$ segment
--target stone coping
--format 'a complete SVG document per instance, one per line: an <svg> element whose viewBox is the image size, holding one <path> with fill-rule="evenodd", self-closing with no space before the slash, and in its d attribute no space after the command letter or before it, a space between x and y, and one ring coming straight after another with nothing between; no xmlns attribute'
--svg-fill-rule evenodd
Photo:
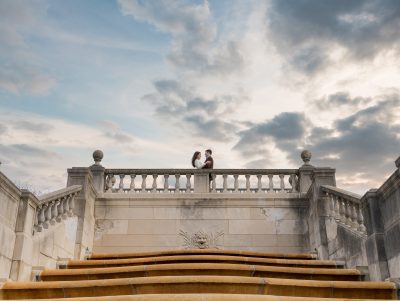
<svg viewBox="0 0 400 301"><path fill-rule="evenodd" d="M17 298L44 298L79 297L121 295L132 294L163 293L236 293L284 296L339 298L367 298L396 299L396 285L391 282L330 281L286 279L227 276L196 276L171 276L94 280L37 282L6 282L0 291L0 297L4 299Z"/></svg>
<svg viewBox="0 0 400 301"><path fill-rule="evenodd" d="M361 272L356 269L299 268L293 267L265 266L261 266L236 264L206 263L182 263L178 264L148 265L104 268L80 269L53 269L45 270L40 273L40 280L45 281L91 280L98 279L124 278L141 277L168 276L197 275L212 275L235 276L258 277L297 279L322 280L359 281L363 279L362 278Z"/></svg>
<svg viewBox="0 0 400 301"><path fill-rule="evenodd" d="M100 260L69 260L66 264L65 268L82 268L105 267L111 267L133 265L156 264L175 263L192 263L197 262L220 263L240 263L250 265L273 265L299 267L314 267L337 268L341 268L344 266L332 260L315 260L293 259L261 258L238 256L208 255L179 255L177 256L167 256L157 257L135 258Z"/></svg>
<svg viewBox="0 0 400 301"><path fill-rule="evenodd" d="M230 250L208 249L188 249L184 250L170 250L150 252L119 253L93 253L87 258L88 260L95 259L112 259L131 258L154 257L164 256L179 255L231 255L251 257L277 258L298 259L315 259L317 258L316 254L304 253L283 253L261 252L241 250Z"/></svg>

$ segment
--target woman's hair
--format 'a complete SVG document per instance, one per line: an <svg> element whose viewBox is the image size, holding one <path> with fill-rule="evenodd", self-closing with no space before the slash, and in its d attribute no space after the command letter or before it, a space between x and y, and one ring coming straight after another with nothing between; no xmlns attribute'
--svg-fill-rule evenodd
<svg viewBox="0 0 400 301"><path fill-rule="evenodd" d="M193 154L192 161L192 166L195 167L195 161L197 158L197 157L200 153L201 152L197 151Z"/></svg>

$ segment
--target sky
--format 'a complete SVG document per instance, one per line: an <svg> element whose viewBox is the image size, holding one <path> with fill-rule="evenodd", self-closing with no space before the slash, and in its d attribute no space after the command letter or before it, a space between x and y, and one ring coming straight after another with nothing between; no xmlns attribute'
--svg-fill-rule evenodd
<svg viewBox="0 0 400 301"><path fill-rule="evenodd" d="M218 0L200 1L178 0L68 0L0 0L0 162L0 170L20 186L39 191L49 191L65 187L68 167L93 165L92 152L100 148L104 153L102 165L108 168L190 168L191 155L197 150L212 149L216 168L297 168L302 165L300 154L306 148L313 153L311 165L336 168L337 186L361 194L371 188L378 188L395 169L394 163L400 152L400 0Z"/></svg>

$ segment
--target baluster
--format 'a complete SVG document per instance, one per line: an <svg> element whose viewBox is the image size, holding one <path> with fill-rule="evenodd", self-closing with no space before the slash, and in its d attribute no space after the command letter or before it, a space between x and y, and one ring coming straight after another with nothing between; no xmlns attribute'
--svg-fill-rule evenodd
<svg viewBox="0 0 400 301"><path fill-rule="evenodd" d="M346 211L345 209L346 225L349 227L351 227L351 202L348 200L345 201L345 205Z"/></svg>
<svg viewBox="0 0 400 301"><path fill-rule="evenodd" d="M226 174L224 174L222 175L223 179L223 187L222 191L223 193L227 192L227 179L228 175Z"/></svg>
<svg viewBox="0 0 400 301"><path fill-rule="evenodd" d="M262 175L257 175L258 180L257 191L258 193L262 193Z"/></svg>
<svg viewBox="0 0 400 301"><path fill-rule="evenodd" d="M157 174L153 174L153 179L152 188L152 192L155 193L157 192L157 179L158 175Z"/></svg>
<svg viewBox="0 0 400 301"><path fill-rule="evenodd" d="M115 175L112 175L111 182L110 180L111 189L110 187L111 192L116 192L112 190L114 189L113 188L116 182L116 178Z"/></svg>
<svg viewBox="0 0 400 301"><path fill-rule="evenodd" d="M356 212L357 210L357 215L358 231L359 231L363 233L366 233L366 228L364 224L364 220L363 215L361 209L361 205L357 205Z"/></svg>
<svg viewBox="0 0 400 301"><path fill-rule="evenodd" d="M186 174L187 181L186 184L186 192L189 193L191 192L191 183L190 178L191 180L191 174Z"/></svg>
<svg viewBox="0 0 400 301"><path fill-rule="evenodd" d="M147 176L148 175L144 174L143 173L142 178L141 190L143 193L146 192L146 180Z"/></svg>
<svg viewBox="0 0 400 301"><path fill-rule="evenodd" d="M67 197L65 197L64 204L64 213L62 218L65 220L67 218L69 210L69 198Z"/></svg>
<svg viewBox="0 0 400 301"><path fill-rule="evenodd" d="M235 174L234 176L233 174L234 180L234 192L236 192L236 194L239 190L239 185L238 176L240 175Z"/></svg>
<svg viewBox="0 0 400 301"><path fill-rule="evenodd" d="M169 182L168 178L169 180L169 176L170 175L166 174L164 176L164 192L167 193L169 192Z"/></svg>
<svg viewBox="0 0 400 301"><path fill-rule="evenodd" d="M274 192L273 176L274 176L273 174L269 174L268 176L269 180L269 192Z"/></svg>
<svg viewBox="0 0 400 301"><path fill-rule="evenodd" d="M63 204L65 200L65 196L61 198L60 199L58 207L58 215L56 219L57 222L61 222L64 212L64 206Z"/></svg>
<svg viewBox="0 0 400 301"><path fill-rule="evenodd" d="M130 177L131 177L130 188L130 193L135 193L135 183L134 181L136 176L135 174L131 174Z"/></svg>
<svg viewBox="0 0 400 301"><path fill-rule="evenodd" d="M297 188L298 184L297 177L295 174L291 174L289 178L289 182L291 186L291 192L293 193L298 192Z"/></svg>
<svg viewBox="0 0 400 301"><path fill-rule="evenodd" d="M123 179L124 181L125 174L121 174L119 175L120 179L118 192L123 192L124 190L124 184Z"/></svg>
<svg viewBox="0 0 400 301"><path fill-rule="evenodd" d="M38 224L37 231L40 232L42 231L43 227L43 225L45 221L44 211L45 205L40 205L37 210L38 210L37 214Z"/></svg>
<svg viewBox="0 0 400 301"><path fill-rule="evenodd" d="M113 174L109 174L107 177L106 186L106 192L112 192L112 189L115 182L115 178Z"/></svg>
<svg viewBox="0 0 400 301"><path fill-rule="evenodd" d="M356 203L352 203L351 208L351 227L357 230L358 226L357 219L357 215L356 208L357 204Z"/></svg>
<svg viewBox="0 0 400 301"><path fill-rule="evenodd" d="M212 180L212 192L216 192L216 174L212 173L214 174L211 174Z"/></svg>
<svg viewBox="0 0 400 301"><path fill-rule="evenodd" d="M329 217L334 218L335 216L335 209L334 205L335 206L334 202L333 195L329 194L330 193L325 192L325 195L328 200L329 204Z"/></svg>
<svg viewBox="0 0 400 301"><path fill-rule="evenodd" d="M53 225L56 223L56 218L58 214L57 208L59 203L59 200L55 200L51 209L51 215L50 224Z"/></svg>
<svg viewBox="0 0 400 301"><path fill-rule="evenodd" d="M175 174L176 181L175 186L175 193L179 193L180 187L180 183L179 178L180 180L180 174Z"/></svg>
<svg viewBox="0 0 400 301"><path fill-rule="evenodd" d="M332 195L332 197L334 201L335 218L335 219L337 222L340 221L340 204L339 199L336 195Z"/></svg>
<svg viewBox="0 0 400 301"><path fill-rule="evenodd" d="M285 190L284 175L280 174L279 176L280 180L280 191L282 192L286 191Z"/></svg>
<svg viewBox="0 0 400 301"><path fill-rule="evenodd" d="M338 198L340 205L340 222L344 224L346 223L346 219L345 214L346 210L344 200L340 197L338 197Z"/></svg>
<svg viewBox="0 0 400 301"><path fill-rule="evenodd" d="M68 216L72 217L73 216L74 216L75 200L75 194L72 194L69 199L69 211Z"/></svg>
<svg viewBox="0 0 400 301"><path fill-rule="evenodd" d="M251 192L250 181L250 175L245 175L246 181L246 192L249 192L247 193Z"/></svg>
<svg viewBox="0 0 400 301"><path fill-rule="evenodd" d="M46 229L48 229L50 223L51 217L51 211L53 206L53 202L49 202L48 204L47 202L47 205L45 213L45 222L43 223L43 227Z"/></svg>
<svg viewBox="0 0 400 301"><path fill-rule="evenodd" d="M34 231L38 231L38 222L39 224L38 219L38 215L39 213L38 208L37 206L35 211L34 218Z"/></svg>

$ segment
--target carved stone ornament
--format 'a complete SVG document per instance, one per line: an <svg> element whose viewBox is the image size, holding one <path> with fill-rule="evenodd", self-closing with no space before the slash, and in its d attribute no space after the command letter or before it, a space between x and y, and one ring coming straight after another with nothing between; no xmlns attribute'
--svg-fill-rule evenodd
<svg viewBox="0 0 400 301"><path fill-rule="evenodd" d="M181 229L179 235L183 237L184 241L183 245L185 249L218 249L218 241L217 241L220 237L224 235L223 231L219 231L215 233L208 233L201 231L197 231L196 233L190 234L189 233L182 230Z"/></svg>

